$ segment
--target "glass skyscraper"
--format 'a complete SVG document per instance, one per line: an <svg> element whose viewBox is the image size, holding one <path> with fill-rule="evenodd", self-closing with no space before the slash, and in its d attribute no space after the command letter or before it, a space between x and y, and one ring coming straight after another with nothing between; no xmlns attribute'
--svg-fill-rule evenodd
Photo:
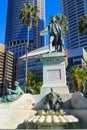
<svg viewBox="0 0 87 130"><path fill-rule="evenodd" d="M8 0L8 5L7 16L6 31L5 40L6 50L9 50L13 52L15 56L15 58L17 58L25 54L25 47L27 40L27 25L24 26L19 18L20 9L22 9L23 5L23 3L25 3L29 0ZM33 6L36 5L37 5L40 11L39 22L38 26L36 28L33 24L31 31L30 29L29 41L30 41L29 47L29 51L34 50L40 47L44 46L45 42L46 42L44 37L41 37L39 33L43 28L44 30L45 24L45 0L30 0L30 2Z"/></svg>
<svg viewBox="0 0 87 130"><path fill-rule="evenodd" d="M83 48L86 49L87 52L87 34L83 35L82 36L79 32L78 24L79 22L79 18L84 15L87 14L87 0L62 0L62 7L64 15L67 17L69 24L69 30L66 36L66 40L67 46L68 49L72 49L81 47L85 47Z"/></svg>

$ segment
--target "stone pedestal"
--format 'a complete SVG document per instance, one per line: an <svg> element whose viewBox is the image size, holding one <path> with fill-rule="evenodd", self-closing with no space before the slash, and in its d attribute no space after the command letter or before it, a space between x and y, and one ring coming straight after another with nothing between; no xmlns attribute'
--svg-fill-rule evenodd
<svg viewBox="0 0 87 130"><path fill-rule="evenodd" d="M43 84L41 88L41 94L45 94L49 93L51 88L53 88L53 91L60 94L60 93L62 94L66 94L64 93L68 94L69 92L68 88L66 84L66 69L65 71L67 62L67 57L65 56L63 52L55 52L53 53L43 54L42 58L41 56L41 61L43 64Z"/></svg>

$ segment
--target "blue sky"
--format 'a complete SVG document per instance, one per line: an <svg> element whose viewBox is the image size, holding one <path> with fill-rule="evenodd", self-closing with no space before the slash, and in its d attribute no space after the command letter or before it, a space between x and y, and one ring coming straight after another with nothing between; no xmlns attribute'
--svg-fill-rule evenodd
<svg viewBox="0 0 87 130"><path fill-rule="evenodd" d="M7 10L7 6L8 0L0 0L0 43L4 43L5 35L6 22ZM55 1L51 0L45 0L46 2L46 24L48 24L50 20L50 16L53 15L58 15L56 14L60 13L60 8L58 2L58 0L53 0Z"/></svg>

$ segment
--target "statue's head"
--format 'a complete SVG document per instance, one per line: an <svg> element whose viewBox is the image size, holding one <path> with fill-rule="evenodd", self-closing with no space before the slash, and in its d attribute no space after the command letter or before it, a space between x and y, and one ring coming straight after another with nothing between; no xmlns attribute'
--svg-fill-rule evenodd
<svg viewBox="0 0 87 130"><path fill-rule="evenodd" d="M53 94L53 89L51 87L51 91Z"/></svg>
<svg viewBox="0 0 87 130"><path fill-rule="evenodd" d="M19 82L17 81L14 82L15 87L17 87L19 84Z"/></svg>
<svg viewBox="0 0 87 130"><path fill-rule="evenodd" d="M51 16L51 21L52 23L56 22L56 20L55 16Z"/></svg>
<svg viewBox="0 0 87 130"><path fill-rule="evenodd" d="M51 95L54 95L54 92L52 88L51 89Z"/></svg>

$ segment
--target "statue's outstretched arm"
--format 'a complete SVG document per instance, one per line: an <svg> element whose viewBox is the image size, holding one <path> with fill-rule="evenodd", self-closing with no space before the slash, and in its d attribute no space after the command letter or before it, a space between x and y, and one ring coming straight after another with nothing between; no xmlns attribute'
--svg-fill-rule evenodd
<svg viewBox="0 0 87 130"><path fill-rule="evenodd" d="M8 91L12 93L17 94L19 92L16 90L8 89Z"/></svg>
<svg viewBox="0 0 87 130"><path fill-rule="evenodd" d="M24 94L23 90L20 88L19 89L11 90L13 89L8 89L9 92L16 94Z"/></svg>
<svg viewBox="0 0 87 130"><path fill-rule="evenodd" d="M40 31L40 35L43 36L47 34L48 34L48 25L44 30Z"/></svg>

